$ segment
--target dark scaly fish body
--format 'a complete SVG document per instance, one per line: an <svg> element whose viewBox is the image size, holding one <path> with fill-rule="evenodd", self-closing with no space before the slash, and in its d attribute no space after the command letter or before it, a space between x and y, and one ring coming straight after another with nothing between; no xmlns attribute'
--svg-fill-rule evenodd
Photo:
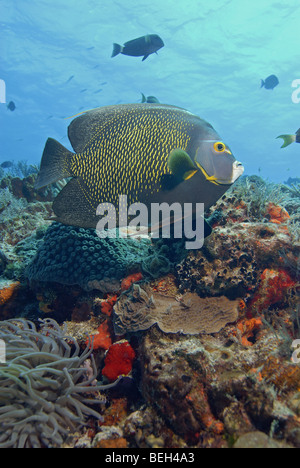
<svg viewBox="0 0 300 468"><path fill-rule="evenodd" d="M265 79L266 80L261 80L261 88L264 87L266 88L264 89L274 89L279 83L279 82L278 78L274 75L270 75L270 76Z"/></svg>
<svg viewBox="0 0 300 468"><path fill-rule="evenodd" d="M120 53L124 55L131 56L143 56L143 62L150 54L155 53L165 45L162 40L158 35L154 34L149 34L151 35L146 35L129 41L124 44L124 46L114 43L113 46L113 52L111 57L114 57Z"/></svg>
<svg viewBox="0 0 300 468"><path fill-rule="evenodd" d="M128 205L139 201L150 207L151 203L204 203L206 209L217 201L229 187L243 172L243 167L236 160L210 124L185 110L171 106L145 103L109 106L93 110L74 119L68 129L68 135L76 154L70 152L53 139L48 139L44 151L36 187L39 188L66 177L74 177L62 190L53 203L53 209L59 222L94 229L99 218L96 214L97 206L101 203L112 203L117 210L120 195L128 195Z"/></svg>

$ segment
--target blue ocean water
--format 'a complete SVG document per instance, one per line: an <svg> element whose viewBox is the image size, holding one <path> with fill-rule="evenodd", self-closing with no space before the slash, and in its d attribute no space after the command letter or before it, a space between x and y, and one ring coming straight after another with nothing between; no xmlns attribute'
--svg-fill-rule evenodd
<svg viewBox="0 0 300 468"><path fill-rule="evenodd" d="M0 103L0 160L27 160L33 164L39 163L46 139L51 136L71 149L67 136L68 117L88 109L118 103L139 102L142 94L156 96L160 102L183 107L209 121L231 148L237 159L243 162L246 174L259 174L273 182L281 182L290 177L299 176L299 160L300 146L295 144L280 150L282 140L275 140L282 133L294 133L300 126L300 103L292 102L292 95L298 89L292 87L294 80L300 80L299 43L300 7L299 0L280 2L276 0L153 0L129 0L125 2L110 0L0 0L0 81L6 85L6 103ZM121 43L149 33L159 34L166 46L142 62L141 57L130 57L123 55L111 58L113 42ZM260 89L261 80L274 73L279 78L279 84L274 90ZM13 100L17 108L12 112L6 106Z"/></svg>

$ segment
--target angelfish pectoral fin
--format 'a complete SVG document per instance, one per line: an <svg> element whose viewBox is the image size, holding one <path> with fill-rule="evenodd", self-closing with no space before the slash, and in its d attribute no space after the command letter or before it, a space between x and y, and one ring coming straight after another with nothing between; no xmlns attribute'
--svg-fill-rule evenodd
<svg viewBox="0 0 300 468"><path fill-rule="evenodd" d="M284 142L282 146L280 147L283 148L289 146L291 144L296 141L296 135L292 134L282 134L284 135L280 135L275 139L282 138Z"/></svg>
<svg viewBox="0 0 300 468"><path fill-rule="evenodd" d="M197 167L193 163L189 155L183 150L179 149L171 150L168 160L168 168L172 174L164 174L161 179L161 186L162 190L171 190L181 183L193 177L198 171Z"/></svg>
<svg viewBox="0 0 300 468"><path fill-rule="evenodd" d="M184 150L179 149L171 150L168 160L168 167L172 174L175 178L182 181L190 179L194 175L199 171L195 166L190 157Z"/></svg>

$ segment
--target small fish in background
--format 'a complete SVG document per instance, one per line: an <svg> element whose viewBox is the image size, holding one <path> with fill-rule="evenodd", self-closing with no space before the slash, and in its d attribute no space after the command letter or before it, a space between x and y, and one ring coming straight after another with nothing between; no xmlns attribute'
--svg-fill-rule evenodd
<svg viewBox="0 0 300 468"><path fill-rule="evenodd" d="M142 93L142 98L141 103L159 103L159 100L154 96L148 96L146 97L142 92L141 95Z"/></svg>
<svg viewBox="0 0 300 468"><path fill-rule="evenodd" d="M162 40L158 35L154 34L149 34L151 35L146 35L129 41L124 44L124 46L114 43L113 46L113 52L111 57L114 57L120 53L124 55L131 56L143 56L142 62L151 54L155 53L165 45Z"/></svg>
<svg viewBox="0 0 300 468"><path fill-rule="evenodd" d="M72 77L71 75L65 83L66 84L67 84L73 79L75 75L72 75Z"/></svg>
<svg viewBox="0 0 300 468"><path fill-rule="evenodd" d="M8 109L13 112L16 108L16 106L14 102L12 101L10 101L7 106Z"/></svg>
<svg viewBox="0 0 300 468"><path fill-rule="evenodd" d="M284 148L288 146L294 142L299 143L300 143L300 127L295 134L286 134L280 135L275 139L281 138L284 140L283 144L280 148Z"/></svg>
<svg viewBox="0 0 300 468"><path fill-rule="evenodd" d="M271 89L273 90L279 83L279 82L278 78L274 75L270 75L270 76L265 79L266 80L261 80L261 88L263 87L266 89Z"/></svg>
<svg viewBox="0 0 300 468"><path fill-rule="evenodd" d="M13 162L9 161L4 161L4 162L0 164L1 168L5 169L9 168L13 166Z"/></svg>
<svg viewBox="0 0 300 468"><path fill-rule="evenodd" d="M283 183L284 183L284 184L292 187L293 185L300 184L300 178L296 177L296 178L289 177L286 182L285 180Z"/></svg>

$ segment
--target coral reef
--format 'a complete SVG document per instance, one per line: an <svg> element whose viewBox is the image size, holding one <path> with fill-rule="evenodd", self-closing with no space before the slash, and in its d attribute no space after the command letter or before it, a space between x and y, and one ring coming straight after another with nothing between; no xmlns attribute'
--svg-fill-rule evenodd
<svg viewBox="0 0 300 468"><path fill-rule="evenodd" d="M176 333L180 332L185 334L214 333L219 331L228 323L237 321L238 315L238 309L239 301L230 301L226 297L214 298L200 298L197 294L187 293L179 299L161 295L155 292L149 287L134 285L128 294L124 293L122 294L114 307L114 330L117 335L121 335L127 332L135 332L148 329L154 324L157 323L160 329L167 333Z"/></svg>
<svg viewBox="0 0 300 468"><path fill-rule="evenodd" d="M250 303L252 309L261 312L269 308L275 304L283 302L287 300L290 294L292 289L296 286L296 281L293 279L291 277L287 271L281 269L277 270L271 269L265 269L261 275L260 280L260 284L258 289Z"/></svg>
<svg viewBox="0 0 300 468"><path fill-rule="evenodd" d="M237 337L238 335L243 346L252 346L253 342L249 340L253 340L255 333L260 329L262 325L262 321L261 318L253 318L249 319L244 319L240 320L237 324Z"/></svg>
<svg viewBox="0 0 300 468"><path fill-rule="evenodd" d="M300 366L291 359L294 350L293 341L300 338L300 308L299 301L300 201L297 187L267 183L259 177L242 178L205 215L214 230L199 251L186 252L183 241L170 239L99 239L94 231L51 223L51 201L66 181L37 192L33 186L35 174L0 174L1 249L0 254L0 319L0 338L8 342L7 364L0 364L0 446L115 448L149 448L300 447ZM39 317L47 317L39 326Z"/></svg>
<svg viewBox="0 0 300 468"><path fill-rule="evenodd" d="M111 382L115 381L120 375L128 375L132 368L132 364L135 358L135 353L128 341L120 341L122 342L117 342L111 345L105 357L104 363L105 365L102 371L102 375L104 376Z"/></svg>
<svg viewBox="0 0 300 468"><path fill-rule="evenodd" d="M86 289L99 289L112 291L112 284L115 282L119 290L119 281L131 270L139 270L142 256L150 248L148 243L131 240L109 238L101 240L94 231L53 223L44 236L44 242L27 271L28 276L31 281L55 282L69 285L78 284Z"/></svg>
<svg viewBox="0 0 300 468"><path fill-rule="evenodd" d="M5 168L5 171L1 166L0 175L0 181L5 178L19 178L23 180L31 176L35 178L39 170L39 167L35 165L29 164L28 161L24 160L20 160L16 162L12 161L10 161L9 167Z"/></svg>
<svg viewBox="0 0 300 468"><path fill-rule="evenodd" d="M170 268L170 261L163 254L163 248L155 250L149 239L136 240L129 238L99 238L95 230L65 226L59 223L53 223L46 232L42 244L27 271L27 275L30 281L47 282L54 282L71 285L77 284L86 290L97 289L104 292L118 291L120 287L120 280L129 274L133 272L139 276L134 277L134 281L140 278L141 268L149 275L155 277L168 272Z"/></svg>
<svg viewBox="0 0 300 468"><path fill-rule="evenodd" d="M101 303L101 310L102 314L109 316L111 316L111 315L113 311L113 307L115 304L117 300L118 295L113 295L108 298ZM139 278L140 276L140 274L133 274L135 275L130 275L130 281L132 285L132 283L131 281L133 276L138 275ZM121 284L121 288L122 290L122 286L124 279ZM127 281L127 278L124 280Z"/></svg>
<svg viewBox="0 0 300 468"><path fill-rule="evenodd" d="M135 273L131 275L130 275L122 280L121 285L121 290L124 291L129 289L133 283L140 281L143 279L143 275L140 273Z"/></svg>
<svg viewBox="0 0 300 468"><path fill-rule="evenodd" d="M205 434L209 433L215 444L224 446L224 433L235 440L244 433L248 433L259 430L269 434L272 428L272 423L276 420L278 427L276 431L292 445L300 434L300 425L298 415L292 408L291 400L287 399L283 402L277 392L285 391L290 397L297 391L299 367L287 362L282 368L282 361L277 363L275 357L270 363L270 353L275 351L277 343L272 341L265 333L250 349L235 341L228 342L225 332L215 337L202 335L201 339L194 337L173 337L152 329L143 339L140 352L142 363L142 392L145 397L177 434L185 438L186 442L193 445L206 446Z"/></svg>
<svg viewBox="0 0 300 468"><path fill-rule="evenodd" d="M86 343L87 347L91 341L93 344L93 349L96 350L101 349L105 349L105 350L109 349L112 344L111 334L110 330L110 326L108 320L103 321L97 330L97 334L93 335L92 334Z"/></svg>
<svg viewBox="0 0 300 468"><path fill-rule="evenodd" d="M283 266L282 251L287 253L293 258L297 258L299 246L291 242L291 238L285 227L269 223L236 223L222 227L216 226L213 233L205 242L203 249L196 252L190 252L185 260L177 266L177 274L181 290L189 290L196 291L200 296L224 295L232 299L239 297L243 297L250 292L254 292L258 284L261 268L278 268L278 264Z"/></svg>
<svg viewBox="0 0 300 468"><path fill-rule="evenodd" d="M270 218L270 222L280 224L286 222L290 217L287 211L279 205L277 205L271 202L267 205L267 214Z"/></svg>
<svg viewBox="0 0 300 468"><path fill-rule="evenodd" d="M19 281L11 284L9 286L4 288L0 290L0 306L4 305L6 303L12 299L16 291L16 290L20 285Z"/></svg>

